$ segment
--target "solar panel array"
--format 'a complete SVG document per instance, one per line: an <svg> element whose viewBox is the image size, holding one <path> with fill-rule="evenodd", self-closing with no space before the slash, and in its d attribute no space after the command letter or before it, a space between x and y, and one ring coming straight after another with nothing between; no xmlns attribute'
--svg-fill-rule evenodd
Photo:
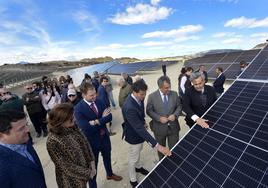
<svg viewBox="0 0 268 188"><path fill-rule="evenodd" d="M152 61L140 62L134 63L122 64L116 61L111 61L113 62L109 62L100 64L91 65L87 67L83 67L71 70L66 73L72 77L75 83L74 84L79 86L85 76L83 76L86 72L90 75L92 75L94 71L98 71L100 73L106 72L109 74L120 74L124 72L130 75L136 74L137 72L142 71L151 71L155 70L160 69L163 64L167 65L166 66L177 63L177 61Z"/></svg>
<svg viewBox="0 0 268 188"><path fill-rule="evenodd" d="M225 53L209 54L205 55L205 56L192 59L189 60L185 62L185 66L189 66L196 70L198 69L200 65L205 65L208 73L208 77L212 79L216 79L215 68L219 66L223 68L226 79L231 80L236 79L240 72L240 63L241 61L245 61L247 63L251 62L254 58L260 51L261 50L248 50L244 51L238 51Z"/></svg>
<svg viewBox="0 0 268 188"><path fill-rule="evenodd" d="M266 46L263 50L261 54L255 59L253 63L249 65L249 66L246 70L240 77L240 78L249 79L256 79L267 80L268 70L268 46Z"/></svg>
<svg viewBox="0 0 268 188"><path fill-rule="evenodd" d="M267 68L268 64L267 60L268 56L267 47L257 56L242 74L202 118L208 119L210 129L203 129L197 125L192 128L188 133L172 150L172 156L164 158L137 187L143 188L154 187L152 188L195 187L268 187L268 81L268 74L264 75L262 69L256 67Z"/></svg>
<svg viewBox="0 0 268 188"><path fill-rule="evenodd" d="M120 74L123 72L127 73L130 75L132 75L138 72L139 71L151 71L155 70L160 69L163 64L167 65L166 66L177 63L177 61L148 61L144 62L139 62L135 63L121 64L119 63L109 69L108 68L108 73L113 74Z"/></svg>

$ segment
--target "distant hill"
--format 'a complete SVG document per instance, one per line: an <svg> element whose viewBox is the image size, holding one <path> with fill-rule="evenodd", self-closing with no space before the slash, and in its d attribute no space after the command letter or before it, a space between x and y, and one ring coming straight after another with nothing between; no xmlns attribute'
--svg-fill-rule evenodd
<svg viewBox="0 0 268 188"><path fill-rule="evenodd" d="M268 43L262 43L257 45L253 48L251 49L262 49L264 47L266 47L264 46Z"/></svg>
<svg viewBox="0 0 268 188"><path fill-rule="evenodd" d="M127 64L127 63L140 61L140 59L127 57L120 57L122 58L117 58L114 60L118 61L123 64Z"/></svg>
<svg viewBox="0 0 268 188"><path fill-rule="evenodd" d="M18 62L20 63L16 63L21 65L28 64L29 64L29 62L23 61Z"/></svg>

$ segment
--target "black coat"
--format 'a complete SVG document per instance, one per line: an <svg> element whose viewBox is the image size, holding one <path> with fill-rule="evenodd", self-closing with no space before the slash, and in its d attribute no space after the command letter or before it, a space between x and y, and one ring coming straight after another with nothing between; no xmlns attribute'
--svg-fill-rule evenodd
<svg viewBox="0 0 268 188"><path fill-rule="evenodd" d="M205 106L202 105L202 102L201 97L202 93L198 91L195 90L194 86L188 89L183 97L183 110L186 114L186 116L185 120L187 125L191 127L196 123L190 118L194 115L194 114L200 117L205 113L216 100L217 99L215 91L213 87L206 85L204 87L204 91L203 95L206 95L207 98Z"/></svg>
<svg viewBox="0 0 268 188"><path fill-rule="evenodd" d="M226 79L224 74L223 73L218 77L217 77L213 84L213 86L215 90L216 93L220 93L220 94L224 92L224 88L223 87L225 80Z"/></svg>

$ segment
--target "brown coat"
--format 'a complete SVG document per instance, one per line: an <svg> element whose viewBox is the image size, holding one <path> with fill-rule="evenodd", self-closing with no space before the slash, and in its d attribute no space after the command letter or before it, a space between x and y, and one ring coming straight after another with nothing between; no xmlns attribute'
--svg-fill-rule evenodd
<svg viewBox="0 0 268 188"><path fill-rule="evenodd" d="M49 133L47 141L47 149L50 156L55 165L56 176L56 180L59 188L86 188L86 185L90 178L91 167L90 162L94 161L94 155L89 144L86 139L82 134L77 127L72 128L64 128L59 135L52 132Z"/></svg>
<svg viewBox="0 0 268 188"><path fill-rule="evenodd" d="M130 85L126 83L126 85L124 85L124 86L120 88L119 94L119 98L118 99L120 108L122 108L126 99L131 92L132 92L131 85Z"/></svg>

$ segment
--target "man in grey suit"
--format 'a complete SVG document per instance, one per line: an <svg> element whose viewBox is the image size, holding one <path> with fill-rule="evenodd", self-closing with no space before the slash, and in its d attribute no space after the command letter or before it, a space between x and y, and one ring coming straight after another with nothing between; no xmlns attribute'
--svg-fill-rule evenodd
<svg viewBox="0 0 268 188"><path fill-rule="evenodd" d="M151 130L152 130L157 141L161 145L166 146L166 140L168 140L168 145L170 150L179 140L179 136L180 126L178 120L179 115L181 112L182 106L179 98L177 92L171 90L171 85L169 77L165 76L161 76L157 82L159 89L149 95L146 109L146 113L153 119L150 123ZM158 152L159 157L160 161L164 155Z"/></svg>

